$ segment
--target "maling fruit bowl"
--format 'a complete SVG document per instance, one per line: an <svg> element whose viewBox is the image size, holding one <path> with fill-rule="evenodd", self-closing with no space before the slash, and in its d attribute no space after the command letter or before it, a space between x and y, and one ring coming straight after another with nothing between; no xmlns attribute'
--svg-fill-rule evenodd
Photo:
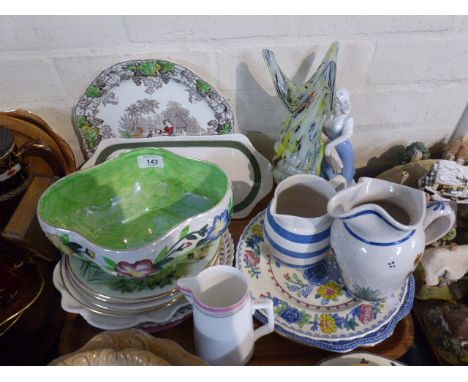
<svg viewBox="0 0 468 382"><path fill-rule="evenodd" d="M63 253L79 256L84 259L93 261L105 271L114 275L123 275L133 278L140 278L152 275L165 268L177 257L182 256L219 238L228 227L232 211L232 193L230 183L225 173L217 166L208 162L183 157L161 148L140 148L123 153L95 167L75 173L63 178L48 188L39 201L37 214L41 226L48 237Z"/></svg>

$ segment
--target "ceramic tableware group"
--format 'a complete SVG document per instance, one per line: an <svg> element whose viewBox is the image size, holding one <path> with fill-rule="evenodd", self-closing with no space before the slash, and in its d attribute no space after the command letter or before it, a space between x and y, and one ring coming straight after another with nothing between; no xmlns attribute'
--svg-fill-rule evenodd
<svg viewBox="0 0 468 382"><path fill-rule="evenodd" d="M267 212L263 211L250 222L240 238L236 253L236 267L247 277L252 298L270 299L273 303L275 322L275 331L297 342L335 352L347 352L361 346L371 346L384 340L392 334L396 324L410 312L414 297L414 277L409 277L404 286L394 292L384 300L376 302L358 300L351 295L344 284L335 257L329 251L324 259L306 268L289 267L277 261L266 248L266 240L264 236L264 226ZM261 310L255 313L255 317L263 323L267 323L267 314Z"/></svg>
<svg viewBox="0 0 468 382"><path fill-rule="evenodd" d="M164 272L173 265L174 261L187 263L189 253L219 238L227 228L232 211L232 193L230 183L225 173L217 166L208 162L182 157L164 149L156 148L140 148L123 153L108 161L92 168L75 173L59 180L45 191L38 204L38 216L41 227L52 242L64 253L76 255L93 262L113 276L123 275L132 279Z"/></svg>
<svg viewBox="0 0 468 382"><path fill-rule="evenodd" d="M219 245L213 245L196 251L192 256L201 257L193 267L175 267L170 275L165 279L156 278L151 276L139 279L130 279L123 276L113 276L105 272L99 267L88 261L72 256L64 255L62 259L54 269L53 280L56 287L61 293L62 297L61 302L63 309L69 312L80 314L87 322L96 327L107 330L115 330L139 326L150 332L161 331L179 323L192 313L189 303L177 289L176 282L179 277L195 275L205 268L218 264L231 265L234 257L233 241L228 231L221 238Z"/></svg>
<svg viewBox="0 0 468 382"><path fill-rule="evenodd" d="M425 246L444 236L454 226L455 214L449 204L440 202L426 204L425 195L422 191L379 179L363 178L356 185L336 192L335 188L343 188L347 182L334 179L329 183L323 179L313 175L294 175L281 182L276 189L273 199L266 211L264 230L266 249L276 260L285 266L305 269L324 258L327 253L332 248L346 288L356 298L366 301L379 301L403 288L422 255Z"/></svg>
<svg viewBox="0 0 468 382"><path fill-rule="evenodd" d="M187 298L194 307L194 335L197 354L213 365L243 365L247 363L253 354L255 341L274 330L274 317L272 300L260 299L252 300L248 286L248 280L243 273L230 266L219 265L205 270L194 277L179 279L177 283L178 288ZM258 309L264 309L267 313L267 323L254 330L252 316Z"/></svg>

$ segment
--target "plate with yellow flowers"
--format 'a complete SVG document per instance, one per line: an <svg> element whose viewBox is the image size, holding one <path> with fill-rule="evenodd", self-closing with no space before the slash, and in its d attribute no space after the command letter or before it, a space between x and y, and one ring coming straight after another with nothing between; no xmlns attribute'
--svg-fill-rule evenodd
<svg viewBox="0 0 468 382"><path fill-rule="evenodd" d="M275 316L275 331L299 342L333 351L348 351L358 346L375 344L390 336L397 322L406 316L410 311L414 297L414 279L410 277L406 285L384 300L373 302L357 300L350 295L343 283L332 251L321 261L305 269L289 267L276 261L269 253L264 241L263 232L264 212L260 212L249 224L240 238L236 255L236 266L249 278L249 287L253 298L268 298L273 301ZM261 321L266 321L266 316L260 311L255 317Z"/></svg>

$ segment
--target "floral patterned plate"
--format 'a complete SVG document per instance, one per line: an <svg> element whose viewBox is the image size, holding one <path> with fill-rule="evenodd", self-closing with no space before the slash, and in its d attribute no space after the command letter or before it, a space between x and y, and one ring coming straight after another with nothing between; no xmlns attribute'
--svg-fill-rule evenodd
<svg viewBox="0 0 468 382"><path fill-rule="evenodd" d="M239 242L236 254L236 266L249 277L249 287L254 298L269 298L273 300L275 311L275 330L280 333L296 341L334 351L348 351L357 346L376 344L391 334L397 322L408 314L414 297L414 279L409 278L407 285L386 300L375 302L365 302L353 299L344 287L335 262L331 254L324 260L304 270L285 266L278 263L269 256L264 246L263 231L264 211L253 219L245 230ZM265 317L261 312L255 315L261 321L265 321Z"/></svg>
<svg viewBox="0 0 468 382"><path fill-rule="evenodd" d="M96 299L91 295L85 294L80 284L76 284L75 282L70 276L64 261L61 261L60 274L62 283L68 294L81 304L85 308L92 310L104 315L115 316L125 316L129 314L135 314L158 311L166 309L174 305L183 300L181 293L176 292L172 295L160 299L135 303L121 304L105 302Z"/></svg>
<svg viewBox="0 0 468 382"><path fill-rule="evenodd" d="M73 116L74 125L80 140L85 157L89 158L94 152L102 139L113 138L141 138L162 135L212 135L232 133L235 129L235 120L228 101L217 93L211 86L187 68L171 62L155 59L121 62L102 71L88 87L74 109Z"/></svg>
<svg viewBox="0 0 468 382"><path fill-rule="evenodd" d="M72 296L68 292L64 285L60 272L61 262L56 265L53 274L53 282L55 286L61 294L61 306L65 311L79 314L91 325L104 330L115 330L133 327L141 325L144 329L152 332L161 331L182 322L192 311L190 304L184 299L183 299L168 307L163 309L135 314L129 311L127 315L122 315L104 314L99 311L85 306L81 304ZM222 237L222 247L216 263L224 265L232 265L234 258L234 243L229 232L227 230Z"/></svg>
<svg viewBox="0 0 468 382"><path fill-rule="evenodd" d="M209 244L196 250L188 256L186 261L182 262L176 262L173 268L166 273L162 277L158 274L136 279L130 279L124 276L114 276L107 273L91 262L82 259L76 256L66 256L62 261L66 265L68 277L78 285L83 294L90 296L97 300L109 302L130 304L158 300L164 297L169 297L174 294L177 288L176 285L177 278L181 276L188 277L196 275L212 263L217 257L222 245L220 238Z"/></svg>

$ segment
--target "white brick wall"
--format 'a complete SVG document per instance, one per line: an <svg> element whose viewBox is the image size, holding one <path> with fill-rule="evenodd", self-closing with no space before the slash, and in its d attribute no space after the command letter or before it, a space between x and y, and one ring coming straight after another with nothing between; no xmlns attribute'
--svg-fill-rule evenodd
<svg viewBox="0 0 468 382"><path fill-rule="evenodd" d="M69 141L81 162L79 146L71 124L71 109L87 86L101 70L120 61L139 58L163 58L187 66L217 88L230 99L241 131L249 136L260 151L269 156L286 111L276 95L260 51L266 46L274 51L281 66L288 76L300 82L308 78L315 69L332 41L337 40L341 43L338 61L337 85L347 87L352 96L358 168L368 165L385 167L397 161L390 147L421 140L430 145L447 138L451 133L468 101L468 16L393 17L381 16L159 16L33 16L2 16L0 20L0 109L25 108L41 115Z"/></svg>

